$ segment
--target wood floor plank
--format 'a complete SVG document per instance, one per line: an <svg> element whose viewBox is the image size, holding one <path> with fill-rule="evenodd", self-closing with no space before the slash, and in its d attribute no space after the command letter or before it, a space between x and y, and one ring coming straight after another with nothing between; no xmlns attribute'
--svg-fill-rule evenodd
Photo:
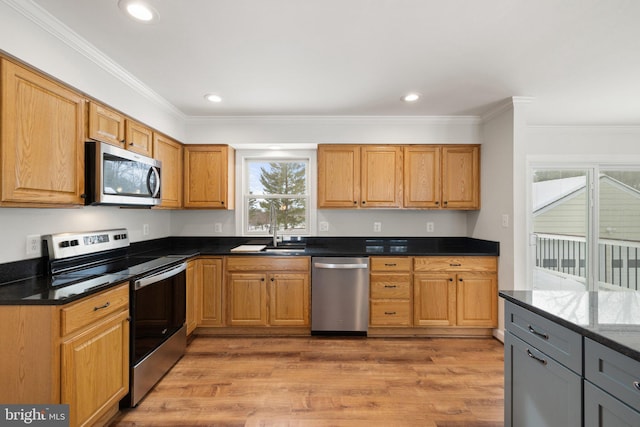
<svg viewBox="0 0 640 427"><path fill-rule="evenodd" d="M137 408L125 410L115 419L111 426L312 426L349 426L494 427L503 425L503 345L491 338L392 338L328 337L205 337L193 338L185 355L142 401Z"/></svg>

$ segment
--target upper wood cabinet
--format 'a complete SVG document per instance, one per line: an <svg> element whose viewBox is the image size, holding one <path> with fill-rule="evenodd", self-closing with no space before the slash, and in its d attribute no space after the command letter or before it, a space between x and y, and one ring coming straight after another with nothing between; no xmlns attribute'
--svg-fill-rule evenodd
<svg viewBox="0 0 640 427"><path fill-rule="evenodd" d="M235 150L227 145L185 145L184 150L184 208L233 209L235 200L234 194L235 176Z"/></svg>
<svg viewBox="0 0 640 427"><path fill-rule="evenodd" d="M346 145L329 145L318 145L318 208L364 208L368 207L424 209L447 209L468 210L480 208L480 145L412 145L408 146Z"/></svg>
<svg viewBox="0 0 640 427"><path fill-rule="evenodd" d="M125 141L126 149L145 156L152 157L153 155L153 130L143 124L130 119L126 119L125 126Z"/></svg>
<svg viewBox="0 0 640 427"><path fill-rule="evenodd" d="M1 123L0 130L1 188L0 204L10 206L82 205L84 188L84 116L85 100L82 95L44 76L5 59L1 59Z"/></svg>
<svg viewBox="0 0 640 427"><path fill-rule="evenodd" d="M162 161L161 171L162 183L160 207L167 208L178 208L182 207L183 169L183 146L178 142L161 134L154 133L153 138L153 147L154 159Z"/></svg>
<svg viewBox="0 0 640 427"><path fill-rule="evenodd" d="M402 203L402 146L322 145L318 145L318 208L400 207Z"/></svg>
<svg viewBox="0 0 640 427"><path fill-rule="evenodd" d="M115 111L95 102L89 102L88 129L88 137L91 139L104 142L124 148L125 134L125 116Z"/></svg>
<svg viewBox="0 0 640 427"><path fill-rule="evenodd" d="M402 146L363 146L361 149L361 200L360 202L362 207L379 207L396 208L402 206L402 185L403 178L402 167Z"/></svg>
<svg viewBox="0 0 640 427"><path fill-rule="evenodd" d="M441 146L427 145L404 146L404 206L410 208L441 208L441 154L442 150Z"/></svg>
<svg viewBox="0 0 640 427"><path fill-rule="evenodd" d="M95 102L91 101L89 104L88 125L88 137L95 140L100 141L126 149L145 156L152 157L153 153L153 133L152 129L139 122L128 118L122 114L114 110Z"/></svg>
<svg viewBox="0 0 640 427"><path fill-rule="evenodd" d="M442 207L452 209L480 209L480 147L477 145L466 145L460 146L452 145L450 146L444 146L442 150Z"/></svg>

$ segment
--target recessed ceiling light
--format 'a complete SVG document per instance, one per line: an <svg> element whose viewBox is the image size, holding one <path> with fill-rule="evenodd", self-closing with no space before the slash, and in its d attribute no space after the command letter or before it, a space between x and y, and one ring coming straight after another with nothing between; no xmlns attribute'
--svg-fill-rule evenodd
<svg viewBox="0 0 640 427"><path fill-rule="evenodd" d="M159 16L158 12L151 6L147 3L143 1L139 0L120 0L118 4L120 8L124 11L131 17L139 21L147 23L153 21L157 20Z"/></svg>
<svg viewBox="0 0 640 427"><path fill-rule="evenodd" d="M420 95L419 93L411 92L413 93L409 93L403 96L401 99L406 102L415 102L419 100L421 96Z"/></svg>
<svg viewBox="0 0 640 427"><path fill-rule="evenodd" d="M210 102L215 103L220 103L222 100L221 96L218 96L220 95L210 93L205 95L204 98Z"/></svg>

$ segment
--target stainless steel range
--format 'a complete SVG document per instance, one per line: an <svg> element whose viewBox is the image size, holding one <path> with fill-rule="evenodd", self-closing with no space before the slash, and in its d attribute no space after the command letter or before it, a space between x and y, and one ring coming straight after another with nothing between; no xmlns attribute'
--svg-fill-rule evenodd
<svg viewBox="0 0 640 427"><path fill-rule="evenodd" d="M66 233L43 236L49 256L49 269L51 276L51 286L47 294L37 294L28 298L66 299L96 292L116 283L130 281L130 392L121 402L121 406L135 406L184 353L186 346L186 256L180 255L159 257L128 254L130 244L127 229L115 229L81 233Z"/></svg>

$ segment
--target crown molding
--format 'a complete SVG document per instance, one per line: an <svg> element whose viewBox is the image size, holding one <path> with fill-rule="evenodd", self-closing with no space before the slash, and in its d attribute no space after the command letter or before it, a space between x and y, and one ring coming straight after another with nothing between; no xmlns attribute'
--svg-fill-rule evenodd
<svg viewBox="0 0 640 427"><path fill-rule="evenodd" d="M157 93L83 38L31 0L1 0L39 27L82 55L119 80L148 100L183 120L187 117L183 112Z"/></svg>
<svg viewBox="0 0 640 427"><path fill-rule="evenodd" d="M201 123L235 123L233 122L244 123L251 122L260 124L294 122L301 122L331 124L373 124L377 123L394 124L394 123L401 124L445 125L452 125L471 126L480 124L482 119L478 116L318 116L292 115L270 116L266 115L264 116L189 116L186 118L187 122L192 124Z"/></svg>
<svg viewBox="0 0 640 427"><path fill-rule="evenodd" d="M531 103L536 99L533 97L518 96L514 96L504 100L496 106L480 116L480 123L484 123L489 121L501 114L509 110L514 108L515 105L526 105Z"/></svg>

